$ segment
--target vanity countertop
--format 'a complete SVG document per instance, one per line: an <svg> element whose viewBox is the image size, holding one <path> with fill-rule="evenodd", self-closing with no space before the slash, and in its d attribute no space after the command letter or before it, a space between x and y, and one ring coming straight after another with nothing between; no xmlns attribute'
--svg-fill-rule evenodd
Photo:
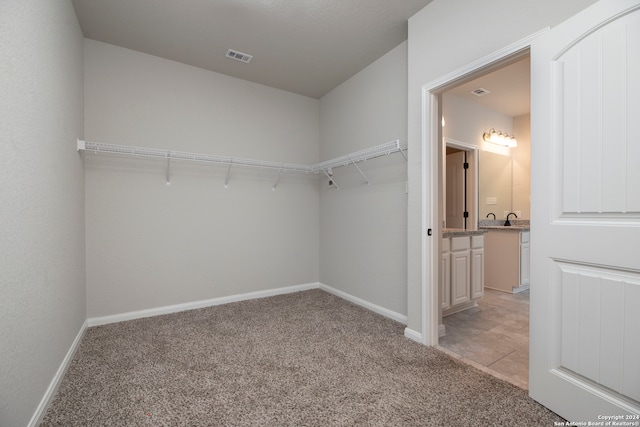
<svg viewBox="0 0 640 427"><path fill-rule="evenodd" d="M518 225L506 226L502 225L504 226L483 226L479 227L480 229L488 231L498 230L503 231L530 231L530 226Z"/></svg>
<svg viewBox="0 0 640 427"><path fill-rule="evenodd" d="M450 228L443 228L442 231L442 237L454 237L473 236L482 235L489 230L481 230L483 229L475 230L462 229Z"/></svg>
<svg viewBox="0 0 640 427"><path fill-rule="evenodd" d="M514 231L530 231L530 224L529 220L519 219L510 219L511 226L504 226L505 220L501 219L502 220L479 220L479 229L483 229L487 231L493 230Z"/></svg>

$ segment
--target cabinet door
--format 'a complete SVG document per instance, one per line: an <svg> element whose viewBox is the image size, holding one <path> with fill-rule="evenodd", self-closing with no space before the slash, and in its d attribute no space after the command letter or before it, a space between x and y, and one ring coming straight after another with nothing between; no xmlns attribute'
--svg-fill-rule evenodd
<svg viewBox="0 0 640 427"><path fill-rule="evenodd" d="M476 299L481 298L484 294L484 249L471 249L471 298Z"/></svg>
<svg viewBox="0 0 640 427"><path fill-rule="evenodd" d="M524 231L520 233L520 286L526 285L530 283L529 275L530 275L530 237L530 232Z"/></svg>
<svg viewBox="0 0 640 427"><path fill-rule="evenodd" d="M442 308L443 310L449 308L451 305L451 281L450 268L451 270L450 253L446 252L441 255L440 282L440 293Z"/></svg>
<svg viewBox="0 0 640 427"><path fill-rule="evenodd" d="M530 283L530 254L529 243L523 243L520 247L520 286L526 285Z"/></svg>
<svg viewBox="0 0 640 427"><path fill-rule="evenodd" d="M451 305L456 305L470 301L470 250L451 252Z"/></svg>

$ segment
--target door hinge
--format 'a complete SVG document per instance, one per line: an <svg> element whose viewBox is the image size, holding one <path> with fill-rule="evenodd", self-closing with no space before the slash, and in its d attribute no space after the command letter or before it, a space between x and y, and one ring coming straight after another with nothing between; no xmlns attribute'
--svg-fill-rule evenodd
<svg viewBox="0 0 640 427"><path fill-rule="evenodd" d="M469 212L468 211L464 211L463 213L463 217L466 218L470 217L469 216Z"/></svg>
<svg viewBox="0 0 640 427"><path fill-rule="evenodd" d="M469 164L468 162L464 162L463 165L463 169L469 169Z"/></svg>
<svg viewBox="0 0 640 427"><path fill-rule="evenodd" d="M427 235L430 236L432 236L432 230L430 227L427 231Z"/></svg>

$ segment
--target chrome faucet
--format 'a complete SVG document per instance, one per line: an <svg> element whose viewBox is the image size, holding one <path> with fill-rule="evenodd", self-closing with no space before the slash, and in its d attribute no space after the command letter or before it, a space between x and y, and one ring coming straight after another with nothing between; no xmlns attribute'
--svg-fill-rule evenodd
<svg viewBox="0 0 640 427"><path fill-rule="evenodd" d="M491 212L487 214L486 217L487 218L489 218L489 215L493 215L493 219L496 220L496 216L495 213Z"/></svg>
<svg viewBox="0 0 640 427"><path fill-rule="evenodd" d="M511 226L510 220L509 219L510 215L514 215L515 218L518 218L516 214L512 212L510 212L507 216L504 226Z"/></svg>

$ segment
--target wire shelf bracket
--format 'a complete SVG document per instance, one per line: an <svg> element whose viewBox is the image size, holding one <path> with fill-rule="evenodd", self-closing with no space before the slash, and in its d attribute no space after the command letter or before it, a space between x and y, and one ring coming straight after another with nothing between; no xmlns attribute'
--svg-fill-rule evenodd
<svg viewBox="0 0 640 427"><path fill-rule="evenodd" d="M329 180L330 186L334 186L338 191L339 189L339 187L335 180L330 172L329 173L330 168L326 168L328 169L322 169L322 171L326 176Z"/></svg>
<svg viewBox="0 0 640 427"><path fill-rule="evenodd" d="M228 166L225 178L224 187L225 189L228 188L228 184L231 171L233 164L231 161Z"/></svg>
<svg viewBox="0 0 640 427"><path fill-rule="evenodd" d="M275 191L277 186L279 182L280 176L282 172L282 167L280 170L279 168L277 175L276 174L276 179L272 187L272 191Z"/></svg>
<svg viewBox="0 0 640 427"><path fill-rule="evenodd" d="M352 164L360 174L365 180L368 186L369 185L371 184L371 183L367 177L363 172L358 166L355 162L351 161Z"/></svg>
<svg viewBox="0 0 640 427"><path fill-rule="evenodd" d="M166 181L166 185L169 186L171 185L171 158L168 154L167 156L167 164Z"/></svg>

